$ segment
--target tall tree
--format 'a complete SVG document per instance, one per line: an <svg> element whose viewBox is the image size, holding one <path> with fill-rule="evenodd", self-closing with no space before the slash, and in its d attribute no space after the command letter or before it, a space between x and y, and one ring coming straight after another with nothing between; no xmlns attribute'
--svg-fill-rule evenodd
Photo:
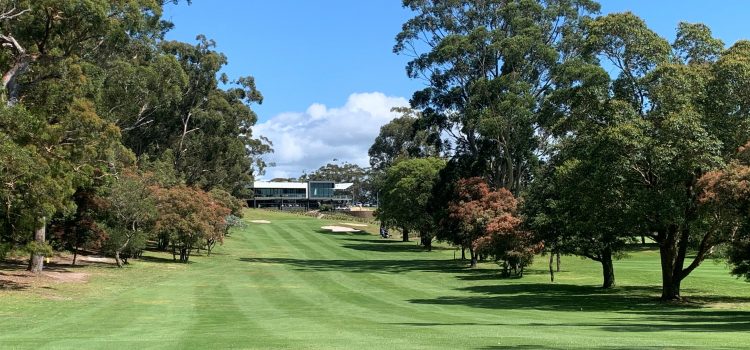
<svg viewBox="0 0 750 350"><path fill-rule="evenodd" d="M671 45L647 28L642 20L629 13L607 15L590 23L591 42L601 55L620 70L611 87L613 99L621 102L624 119L620 121L614 136L626 146L623 152L629 160L624 172L620 174L628 184L633 226L645 233L659 244L662 275L662 300L680 299L681 282L708 257L714 246L726 241L726 236L705 227L705 217L700 210L698 181L706 172L723 167L750 135L750 129L746 128L750 116L747 112L747 64L750 51L746 42L739 42L722 53L723 44L713 37L706 26L682 23L678 28L677 40Z"/></svg>
<svg viewBox="0 0 750 350"><path fill-rule="evenodd" d="M411 55L412 59L406 67L409 77L425 79L428 87L415 93L412 99L412 107L421 111L426 124L438 126L442 132L452 135L456 155L464 156L481 165L475 175L485 176L492 186L506 188L516 193L523 187L536 160L534 154L538 141L535 135L541 103L547 94L554 89L553 72L563 63L574 62L581 48L582 24L592 12L598 11L599 5L592 0L519 1L492 0L471 2L461 1L405 0L403 5L417 14L407 21L396 38L394 52Z"/></svg>
<svg viewBox="0 0 750 350"><path fill-rule="evenodd" d="M444 146L437 128L424 125L420 125L422 121L419 113L410 108L397 108L392 111L401 112L402 116L394 119L380 128L379 134L368 151L371 168L376 171L382 171L396 162L400 158L412 158L435 157L440 156Z"/></svg>

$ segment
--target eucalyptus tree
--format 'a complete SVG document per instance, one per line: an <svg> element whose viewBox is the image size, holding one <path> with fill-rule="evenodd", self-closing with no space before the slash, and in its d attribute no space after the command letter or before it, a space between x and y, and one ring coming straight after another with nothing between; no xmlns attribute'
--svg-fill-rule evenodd
<svg viewBox="0 0 750 350"><path fill-rule="evenodd" d="M485 176L493 187L504 187L516 194L529 179L530 170L536 162L534 152L538 145L537 133L539 108L546 95L555 89L554 72L562 64L575 61L581 50L582 24L588 20L590 14L599 10L599 5L592 0L516 1L487 0L467 2L461 1L405 0L403 5L417 14L407 21L396 38L395 53L411 55L412 59L406 67L409 77L424 79L428 87L415 93L412 99L412 107L421 111L423 121L452 136L456 156L466 156L479 165L480 173L472 174Z"/></svg>
<svg viewBox="0 0 750 350"><path fill-rule="evenodd" d="M612 98L621 103L621 113L627 117L620 122L613 136L624 146L623 153L629 156L621 175L629 185L627 195L632 215L632 226L650 237L659 244L662 276L662 300L679 299L681 282L710 255L716 245L726 242L729 237L711 228L711 216L700 208L698 181L707 172L723 167L750 137L748 105L748 68L750 45L744 40L725 50L722 42L712 37L709 29L705 25L684 23L679 25L675 42L671 45L646 27L642 20L629 13L605 15L590 24L591 42L603 58L618 68L619 74L611 83Z"/></svg>
<svg viewBox="0 0 750 350"><path fill-rule="evenodd" d="M371 166L374 171L382 171L393 164L400 158L440 157L446 146L440 136L439 130L435 126L423 125L420 113L410 108L401 108L397 107L392 110L403 114L381 127L378 135L368 151Z"/></svg>
<svg viewBox="0 0 750 350"><path fill-rule="evenodd" d="M95 178L112 172L117 159L127 153L119 144L119 128L99 115L96 104L97 86L103 62L119 57L137 42L158 40L171 25L160 18L162 1L112 1L98 0L81 2L41 0L29 1L0 1L0 40L3 48L0 52L0 70L3 74L2 98L7 106L3 113L14 115L0 126L0 132L7 134L17 148L25 150L27 164L19 169L36 169L31 179L36 179L30 190L43 192L38 196L22 198L13 206L5 209L6 221L26 217L25 221L33 221L35 247L44 247L46 224L52 214L74 210L72 194L79 188L91 183ZM36 273L43 267L41 254L33 254L31 267Z"/></svg>

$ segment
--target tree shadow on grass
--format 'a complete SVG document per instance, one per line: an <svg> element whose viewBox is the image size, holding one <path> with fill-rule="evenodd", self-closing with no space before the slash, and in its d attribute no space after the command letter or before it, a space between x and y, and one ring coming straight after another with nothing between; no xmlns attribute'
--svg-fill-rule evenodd
<svg viewBox="0 0 750 350"><path fill-rule="evenodd" d="M339 259L326 260L320 259L269 258L239 258L240 261L252 263L271 264L281 264L290 266L298 270L309 271L338 271L358 273L399 273L416 271L417 272L430 272L478 274L482 274L496 270L482 269L469 269L466 264L451 260L412 259L408 260L398 259L343 260Z"/></svg>
<svg viewBox="0 0 750 350"><path fill-rule="evenodd" d="M20 290L24 290L29 288L29 284L20 283L15 281L3 279L3 277L8 276L10 275L0 272L0 290L11 290L15 291Z"/></svg>
<svg viewBox="0 0 750 350"><path fill-rule="evenodd" d="M346 232L335 232L330 230L319 229L314 231L321 234L323 234L337 236L373 236L373 235L365 231L361 230L362 231Z"/></svg>
<svg viewBox="0 0 750 350"><path fill-rule="evenodd" d="M613 312L612 322L596 323L541 323L529 324L538 327L597 327L607 331L626 332L688 331L697 332L707 332L724 331L729 332L750 331L750 312L711 309L703 308L704 303L721 302L750 302L750 298L719 296L714 297L708 296L701 297L701 303L695 302L675 304L661 302L657 299L661 291L659 286L631 286L621 287L611 290L605 290L595 286L588 286L561 284L524 283L474 286L458 289L475 295L461 296L447 296L430 299L411 299L410 303L436 305L456 305L495 310L518 310L527 309L572 312ZM617 314L639 315L633 321L617 317ZM685 290L686 295L697 291Z"/></svg>
<svg viewBox="0 0 750 350"><path fill-rule="evenodd" d="M471 293L473 295L448 296L431 299L414 299L409 301L418 304L451 305L461 305L489 309L530 309L560 311L607 311L630 310L646 310L651 308L663 306L657 299L659 289L655 287L621 287L615 290L605 290L596 286L542 283L507 283L499 284L465 287L457 290Z"/></svg>
<svg viewBox="0 0 750 350"><path fill-rule="evenodd" d="M167 257L148 255L144 255L135 260L140 261L156 263L171 264L176 264L180 263L179 261L175 261L172 257Z"/></svg>
<svg viewBox="0 0 750 350"><path fill-rule="evenodd" d="M376 241L372 241L372 243L343 244L342 247L355 250L362 251L380 252L387 253L392 253L411 252L415 253L424 252L428 250L421 246L417 246L416 244L399 244L385 243L386 241L382 243ZM439 250L434 248L433 248L433 250Z"/></svg>

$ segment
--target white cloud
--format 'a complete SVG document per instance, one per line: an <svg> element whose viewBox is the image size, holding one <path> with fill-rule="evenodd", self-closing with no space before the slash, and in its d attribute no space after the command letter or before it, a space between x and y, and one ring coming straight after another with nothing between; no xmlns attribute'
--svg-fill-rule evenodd
<svg viewBox="0 0 750 350"><path fill-rule="evenodd" d="M263 178L268 179L279 177L298 177L305 171L310 172L336 159L340 162L347 162L369 167L367 151L377 137L380 127L399 115L390 111L392 107L408 106L408 100L402 97L391 97L379 92L355 93L350 95L344 106L336 108L330 108L315 102L304 112L288 112L277 115L266 121L255 126L253 134L268 137L273 143L274 153L266 157L267 161L276 163L275 167L269 168Z"/></svg>

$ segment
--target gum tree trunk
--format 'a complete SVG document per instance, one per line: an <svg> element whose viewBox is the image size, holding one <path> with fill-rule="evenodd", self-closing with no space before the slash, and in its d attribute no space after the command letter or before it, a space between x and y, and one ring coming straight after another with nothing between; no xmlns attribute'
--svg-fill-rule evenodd
<svg viewBox="0 0 750 350"><path fill-rule="evenodd" d="M29 269L32 273L38 274L42 272L44 265L44 255L40 255L38 252L34 252L31 257ZM43 217L41 220L40 226L35 230L34 239L37 244L41 245L45 243L46 239L46 218Z"/></svg>

